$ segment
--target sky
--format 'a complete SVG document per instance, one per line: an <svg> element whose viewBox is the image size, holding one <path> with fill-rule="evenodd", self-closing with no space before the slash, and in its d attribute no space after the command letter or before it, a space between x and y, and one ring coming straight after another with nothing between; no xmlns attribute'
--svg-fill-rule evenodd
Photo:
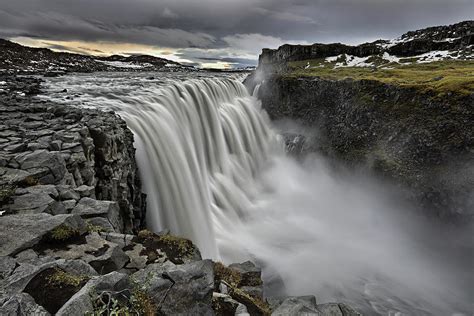
<svg viewBox="0 0 474 316"><path fill-rule="evenodd" d="M349 44L357 44L374 40L395 38L408 31L430 26L443 25L474 19L474 1L468 0L246 0L0 0L0 36L28 46L47 47L56 50L98 55L123 54L149 54L200 67L231 68L256 65L261 48L276 48L285 43L303 44L339 42Z"/></svg>

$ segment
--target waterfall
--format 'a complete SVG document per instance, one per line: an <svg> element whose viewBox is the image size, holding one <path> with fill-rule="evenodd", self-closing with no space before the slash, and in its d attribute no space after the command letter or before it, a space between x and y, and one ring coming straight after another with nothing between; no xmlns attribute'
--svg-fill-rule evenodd
<svg viewBox="0 0 474 316"><path fill-rule="evenodd" d="M401 201L393 187L370 176L366 169L349 171L335 161L314 153L298 160L284 154L281 140L270 126L290 124L279 129L310 137L314 132L291 122L270 123L258 100L249 94L240 82L226 78L202 78L200 74L160 74L160 78L150 82L147 75L110 74L74 75L49 79L55 92L65 89L75 96L74 100L64 99L64 93L51 93L51 97L59 102L114 111L122 116L135 134L138 164L147 197L147 224L153 230L171 229L171 233L189 238L200 247L204 257L231 263L250 259L262 267L266 295L299 295L316 294L319 302L338 301L346 302L368 315L431 315L470 314L473 278L470 251L472 247L472 230L446 227L420 217Z"/></svg>
<svg viewBox="0 0 474 316"><path fill-rule="evenodd" d="M160 94L142 99L142 104L121 108L121 114L136 135L137 154L147 199L147 224L152 230L157 231L167 228L173 233L190 239L197 244L205 257L219 259L216 241L215 229L225 229L226 225L232 225L239 220L251 203L250 200L255 191L252 187L253 178L268 156L269 151L278 143L276 136L269 127L268 120L262 113L260 102L249 94L244 86L238 81L227 79L206 79L176 82L161 90Z"/></svg>

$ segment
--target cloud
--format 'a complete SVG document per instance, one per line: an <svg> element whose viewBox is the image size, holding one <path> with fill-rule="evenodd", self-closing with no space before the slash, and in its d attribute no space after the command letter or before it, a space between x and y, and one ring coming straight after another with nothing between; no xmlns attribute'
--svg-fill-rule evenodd
<svg viewBox="0 0 474 316"><path fill-rule="evenodd" d="M175 19L179 17L180 16L168 8L165 8L163 11L162 15L164 18L168 18Z"/></svg>
<svg viewBox="0 0 474 316"><path fill-rule="evenodd" d="M218 50L223 54L218 58L256 58L263 47L276 47L284 43L344 42L354 44L381 38L394 38L407 31L429 26L453 23L472 18L474 2L467 0L357 0L199 0L92 0L70 1L46 0L3 0L0 11L0 37L26 37L54 41L80 41L90 43L105 43L145 45L151 47L170 48L174 51L183 49L200 48L204 52L211 49Z"/></svg>
<svg viewBox="0 0 474 316"><path fill-rule="evenodd" d="M317 23L313 18L293 13L289 12L285 12L273 11L268 9L262 8L255 8L255 12L256 12L265 16L269 16L282 21L299 23L318 24Z"/></svg>

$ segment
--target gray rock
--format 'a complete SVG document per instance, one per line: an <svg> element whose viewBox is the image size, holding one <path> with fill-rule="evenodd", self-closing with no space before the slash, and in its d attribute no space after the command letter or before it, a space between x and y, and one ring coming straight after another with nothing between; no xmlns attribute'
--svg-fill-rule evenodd
<svg viewBox="0 0 474 316"><path fill-rule="evenodd" d="M253 297L263 298L263 285L261 286L244 286L240 287L241 290L246 293Z"/></svg>
<svg viewBox="0 0 474 316"><path fill-rule="evenodd" d="M2 281L11 275L16 267L16 260L11 257L7 256L4 256L0 257L0 283L1 285Z"/></svg>
<svg viewBox="0 0 474 316"><path fill-rule="evenodd" d="M258 286L262 284L261 275L261 269L254 264L250 261L245 261L247 262L230 264L229 267L233 269L238 271L241 275L241 280L238 286Z"/></svg>
<svg viewBox="0 0 474 316"><path fill-rule="evenodd" d="M57 267L69 273L77 275L81 275L96 276L97 274L88 264L80 260L65 260L63 259L55 260L51 258L46 262L41 261L29 263L20 263L20 266L16 268L12 274L4 280L0 287L0 293L15 294L20 294L34 277L46 269Z"/></svg>
<svg viewBox="0 0 474 316"><path fill-rule="evenodd" d="M221 316L231 315L240 316L250 316L246 307L246 306L237 301L233 299L228 295L220 293L214 292L212 300L213 302L213 308L216 313L216 315Z"/></svg>
<svg viewBox="0 0 474 316"><path fill-rule="evenodd" d="M8 168L4 167L0 167L0 184L16 184L20 182L23 182L26 178L30 176L30 173L26 171L18 169Z"/></svg>
<svg viewBox="0 0 474 316"><path fill-rule="evenodd" d="M101 236L107 240L116 244L123 248L124 247L131 244L132 240L135 236L134 235L115 233L101 233Z"/></svg>
<svg viewBox="0 0 474 316"><path fill-rule="evenodd" d="M64 160L62 156L57 152L50 152L46 150L37 150L31 153L20 154L15 157L15 159L20 165L22 170L26 170L40 168L47 168L52 175L53 176L53 183L58 182L63 178L67 171L66 165ZM41 183L48 184L52 182L49 182L49 178L45 177L46 178L39 179Z"/></svg>
<svg viewBox="0 0 474 316"><path fill-rule="evenodd" d="M152 264L132 275L132 279L143 288L157 305L161 306L161 312L165 314L186 315L213 315L213 311L211 307L214 281L213 268L213 264L211 260L204 260L181 265L175 265L170 262L163 264Z"/></svg>
<svg viewBox="0 0 474 316"><path fill-rule="evenodd" d="M272 316L284 316L315 315L321 315L317 308L316 302L316 298L313 296L300 296L298 297L289 297L284 300L281 305L272 312Z"/></svg>
<svg viewBox="0 0 474 316"><path fill-rule="evenodd" d="M56 314L57 316L84 315L88 312L92 312L93 307L91 294L103 291L109 291L116 292L131 288L127 275L116 272L112 272L110 273L99 277L95 277L88 281L88 283L78 292L69 299L59 310Z"/></svg>
<svg viewBox="0 0 474 316"><path fill-rule="evenodd" d="M114 228L115 230L119 232L123 230L123 223L120 214L120 210L117 203L112 201L103 201L97 200L90 198L85 197L80 200L76 206L72 211L72 214L77 214L84 218L98 217L98 216L102 217L107 218Z"/></svg>
<svg viewBox="0 0 474 316"><path fill-rule="evenodd" d="M61 200L74 200L78 201L81 197L79 193L69 186L67 185L60 185L56 187L59 193L59 196Z"/></svg>
<svg viewBox="0 0 474 316"><path fill-rule="evenodd" d="M63 225L75 230L79 233L84 233L86 229L86 226L83 220L78 216L66 214L62 215L52 216L48 214L42 213L40 214L28 214L4 216L0 222L0 256L14 255L24 249L29 248L40 242L41 238L58 226Z"/></svg>
<svg viewBox="0 0 474 316"><path fill-rule="evenodd" d="M86 236L86 244L73 244L68 246L67 249L45 249L44 251L45 255L57 258L67 259L71 260L75 259L79 259L88 263L100 274L106 274L112 271L119 270L127 263L129 259L119 246L104 239L97 233L92 233Z"/></svg>
<svg viewBox="0 0 474 316"><path fill-rule="evenodd" d="M135 244L131 250L127 250L125 251L126 255L130 258L130 261L126 266L127 269L137 269L137 270L145 268L148 258L147 256L141 255L141 253L145 248L140 244Z"/></svg>
<svg viewBox="0 0 474 316"><path fill-rule="evenodd" d="M25 293L11 295L0 295L0 315L7 316L28 316L32 315L39 316L43 316L50 315L45 309L37 304L31 296Z"/></svg>
<svg viewBox="0 0 474 316"><path fill-rule="evenodd" d="M58 197L58 193L54 185L39 185L35 186L29 187L21 191L17 190L16 193L21 193L21 195L13 196L13 204L7 206L11 211L18 212L39 213L46 212L51 213L52 209L55 207L54 203L56 202L54 198Z"/></svg>
<svg viewBox="0 0 474 316"><path fill-rule="evenodd" d="M115 232L115 230L111 223L110 223L108 219L101 217L92 217L94 218L89 218L85 221L90 225L96 227L100 229L105 232Z"/></svg>

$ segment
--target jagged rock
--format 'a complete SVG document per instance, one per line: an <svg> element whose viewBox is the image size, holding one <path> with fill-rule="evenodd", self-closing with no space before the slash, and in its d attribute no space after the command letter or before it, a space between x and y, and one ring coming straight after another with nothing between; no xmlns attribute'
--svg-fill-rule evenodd
<svg viewBox="0 0 474 316"><path fill-rule="evenodd" d="M0 259L0 284L2 284L5 279L10 276L16 267L16 260L11 257L7 256L1 256Z"/></svg>
<svg viewBox="0 0 474 316"><path fill-rule="evenodd" d="M116 202L95 200L95 199L84 197L78 203L72 211L72 214L77 214L84 218L90 218L100 216L108 219L108 220L115 230L119 232L123 230L123 223L120 214L120 210L118 205Z"/></svg>
<svg viewBox="0 0 474 316"><path fill-rule="evenodd" d="M17 294L11 296L7 295L0 295L0 314L6 316L28 316L32 315L39 316L45 316L50 315L43 307L39 306L31 296L25 293Z"/></svg>
<svg viewBox="0 0 474 316"><path fill-rule="evenodd" d="M246 306L238 302L233 299L228 295L223 294L214 292L212 300L212 306L216 316L223 316L232 315L245 316L249 315Z"/></svg>
<svg viewBox="0 0 474 316"><path fill-rule="evenodd" d="M23 292L32 279L36 277L38 274L47 269L52 269L57 268L74 275L85 276L94 276L98 274L84 261L78 260L73 261L60 259L60 260L49 259L51 260L45 262L19 263L20 264L11 275L6 278L3 283L0 284L0 293L17 294Z"/></svg>
<svg viewBox="0 0 474 316"><path fill-rule="evenodd" d="M80 196L82 198L84 197L95 198L95 189L93 186L81 185L80 186L74 189Z"/></svg>
<svg viewBox="0 0 474 316"><path fill-rule="evenodd" d="M54 213L54 210L58 208L55 198L58 198L58 193L54 185L38 185L15 191L15 193L21 195L16 195L11 199L13 199L13 203L7 207L10 211L17 213L17 212L28 213Z"/></svg>
<svg viewBox="0 0 474 316"><path fill-rule="evenodd" d="M79 193L70 186L64 185L60 185L56 187L59 193L59 196L61 200L73 200L77 201L80 200L81 197Z"/></svg>
<svg viewBox="0 0 474 316"><path fill-rule="evenodd" d="M256 266L255 264L250 261L247 261L243 263L239 263L229 264L229 268L236 270L241 275L241 279L239 283L239 287L246 286L258 286L262 285L261 274L261 269Z"/></svg>
<svg viewBox="0 0 474 316"><path fill-rule="evenodd" d="M90 227L98 232L115 232L115 230L111 223L110 223L108 219L101 217L92 217L94 218L90 218L86 219L86 221Z"/></svg>
<svg viewBox="0 0 474 316"><path fill-rule="evenodd" d="M67 171L66 164L63 158L59 153L55 152L50 152L46 150L37 150L31 153L23 153L16 156L15 159L20 165L22 170L39 169L45 168L49 171L48 174L38 179L42 184L52 184L57 183L63 178Z"/></svg>
<svg viewBox="0 0 474 316"><path fill-rule="evenodd" d="M24 182L26 178L30 177L32 175L28 172L23 170L10 168L2 167L0 167L0 184L15 184L19 183Z"/></svg>
<svg viewBox="0 0 474 316"><path fill-rule="evenodd" d="M263 299L263 285L259 286L244 286L240 287L241 290L246 293L252 297L257 297Z"/></svg>
<svg viewBox="0 0 474 316"><path fill-rule="evenodd" d="M164 260L169 260L173 263L178 264L187 263L195 261L199 261L202 259L199 250L190 240L172 235L158 235L146 230L139 232L139 235L131 241L142 244L144 248L140 254L147 257L147 264L166 261Z"/></svg>
<svg viewBox="0 0 474 316"><path fill-rule="evenodd" d="M84 287L72 296L56 313L57 316L84 315L88 312L92 312L94 307L92 302L93 296L103 291L118 292L131 288L129 280L127 275L116 272L111 272L111 273L97 277L92 278L86 283Z"/></svg>
<svg viewBox="0 0 474 316"><path fill-rule="evenodd" d="M317 308L316 302L316 298L313 296L301 296L297 297L288 297L272 312L272 316L285 316L312 315L319 316L321 315Z"/></svg>
<svg viewBox="0 0 474 316"><path fill-rule="evenodd" d="M116 233L101 233L101 236L107 240L116 244L123 248L124 247L132 244L132 241L135 236L133 235L124 234Z"/></svg>
<svg viewBox="0 0 474 316"><path fill-rule="evenodd" d="M83 220L78 216L68 214L52 216L48 214L42 213L40 214L25 214L4 216L0 222L0 256L13 255L26 248L32 247L41 241L44 236L58 227L65 227L83 234L86 228Z"/></svg>
<svg viewBox="0 0 474 316"><path fill-rule="evenodd" d="M42 249L42 251L45 255L57 258L70 259L79 259L89 263L99 274L106 274L121 269L127 263L129 259L119 246L104 239L97 233L91 233L85 237L85 243L81 244L72 244L65 247L67 249Z"/></svg>
<svg viewBox="0 0 474 316"><path fill-rule="evenodd" d="M214 280L213 275L213 263L209 260L205 260L179 265L175 265L170 262L166 264L152 264L132 275L137 284L143 285L142 288L150 297L155 302L156 306L160 306L160 311L167 315L176 314L199 315L212 315L213 313L211 306Z"/></svg>

